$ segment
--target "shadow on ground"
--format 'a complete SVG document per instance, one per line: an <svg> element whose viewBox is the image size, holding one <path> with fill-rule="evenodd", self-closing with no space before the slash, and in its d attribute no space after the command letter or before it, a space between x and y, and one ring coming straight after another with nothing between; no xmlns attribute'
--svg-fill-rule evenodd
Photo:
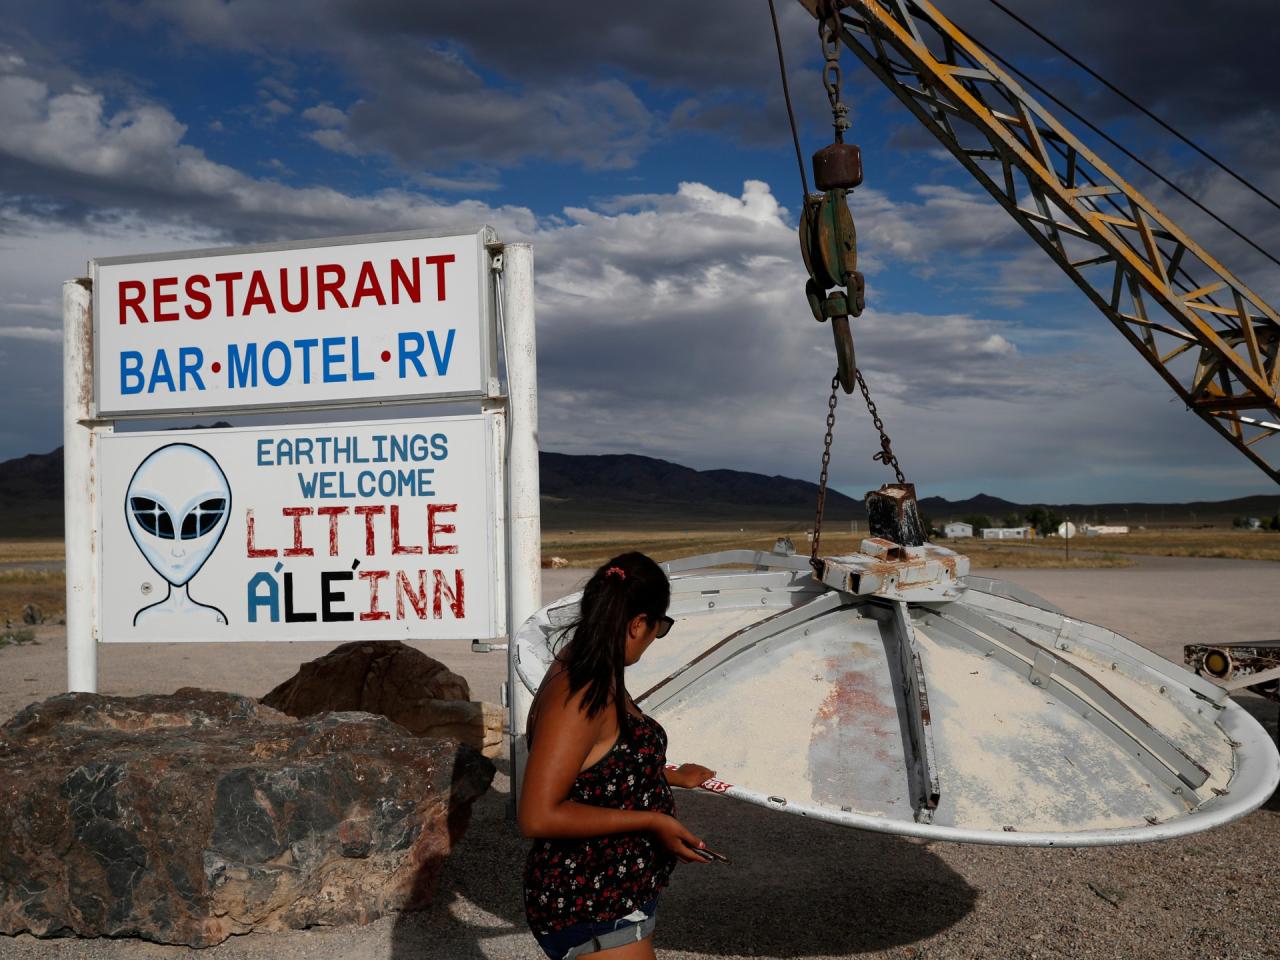
<svg viewBox="0 0 1280 960"><path fill-rule="evenodd" d="M1244 708L1271 734L1273 742L1280 748L1280 704L1251 693L1246 693L1235 697L1238 704ZM1263 805L1263 809L1270 811L1280 811L1280 790L1277 790L1267 802Z"/></svg>
<svg viewBox="0 0 1280 960"><path fill-rule="evenodd" d="M732 859L733 863L679 866L660 902L656 947L710 956L742 954L781 958L818 955L850 955L914 943L950 927L972 910L977 892L924 844L905 838L866 833L774 812L723 797L677 790L678 813L689 828ZM499 759L494 788L476 803L465 838L443 867L434 903L429 909L400 915L393 930L390 957L395 960L441 957L463 960L497 957L542 957L523 919L522 872L528 843L505 814L510 793L509 760Z"/></svg>

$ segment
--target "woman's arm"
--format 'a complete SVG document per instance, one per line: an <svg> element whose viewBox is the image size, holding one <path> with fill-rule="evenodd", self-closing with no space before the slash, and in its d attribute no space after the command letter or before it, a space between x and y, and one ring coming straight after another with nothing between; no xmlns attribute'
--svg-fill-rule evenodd
<svg viewBox="0 0 1280 960"><path fill-rule="evenodd" d="M541 838L576 838L646 830L651 831L665 849L685 863L706 863L705 859L692 851L704 843L672 816L654 811L613 809L574 802L565 798L604 726L607 709L595 720L588 720L581 703L584 691L565 702L568 685L567 675L562 674L549 680L538 709L537 735L531 747L520 798L518 821L523 836Z"/></svg>
<svg viewBox="0 0 1280 960"><path fill-rule="evenodd" d="M702 765L686 763L678 766L667 764L663 771L669 785L690 789L694 789L715 776L715 771Z"/></svg>
<svg viewBox="0 0 1280 960"><path fill-rule="evenodd" d="M532 745L525 771L517 820L525 837L551 838L558 837L570 838L653 829L660 814L649 811L612 809L574 802L566 799L584 761L597 741L609 714L608 708L589 721L582 703L585 690L580 691L567 702L568 680L566 673L552 678L541 693L537 721L536 737Z"/></svg>

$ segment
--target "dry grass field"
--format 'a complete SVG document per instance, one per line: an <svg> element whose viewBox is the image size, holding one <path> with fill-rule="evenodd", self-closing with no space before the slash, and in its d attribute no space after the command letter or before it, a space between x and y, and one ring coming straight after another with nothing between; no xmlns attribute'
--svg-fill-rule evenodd
<svg viewBox="0 0 1280 960"><path fill-rule="evenodd" d="M1068 558L1059 546L1028 549L1011 541L987 542L976 540L943 542L946 546L969 557L973 569L1065 569L1120 568L1133 566L1134 560L1117 552L1092 551L1086 552L1073 550Z"/></svg>
<svg viewBox="0 0 1280 960"><path fill-rule="evenodd" d="M798 553L807 555L810 547L805 528L792 521L771 523L766 521L745 526L725 525L683 530L624 529L608 530L544 530L542 548L544 560L554 556L567 560L572 567L595 567L625 550L641 550L660 562L676 558L732 549L770 550L778 536L790 536ZM970 556L976 568L1088 568L1129 566L1133 561L1111 553L1093 552L1071 557L1068 563L1059 552L1041 549L1018 549L1023 545L1010 542L989 543L972 539L944 544ZM859 533L850 532L848 522L825 530L821 542L822 553L829 556L855 552L866 535L865 524Z"/></svg>
<svg viewBox="0 0 1280 960"><path fill-rule="evenodd" d="M65 554L64 542L59 539L21 540L0 540L0 564L45 563L62 562Z"/></svg>
<svg viewBox="0 0 1280 960"><path fill-rule="evenodd" d="M0 629L10 623L21 624L23 609L29 604L38 608L45 622L56 622L64 616L65 598L65 577L62 569L44 569L45 564L61 564L65 554L63 540L0 540Z"/></svg>
<svg viewBox="0 0 1280 960"><path fill-rule="evenodd" d="M1280 533L1241 530L1223 526L1208 528L1167 527L1138 530L1129 534L1073 538L1070 544L1071 556L1099 553L1181 557L1223 558L1227 559L1280 561ZM1031 541L1000 541L998 549L1013 551L1054 551L1060 555L1064 552L1064 541L1056 537ZM976 557L978 550L971 548L969 543L981 548L981 541L956 541L963 544L962 551Z"/></svg>
<svg viewBox="0 0 1280 960"><path fill-rule="evenodd" d="M26 568L0 569L0 627L8 623L21 623L23 608L30 604L39 609L44 622L55 622L64 616L65 598L65 577L62 570L37 570Z"/></svg>

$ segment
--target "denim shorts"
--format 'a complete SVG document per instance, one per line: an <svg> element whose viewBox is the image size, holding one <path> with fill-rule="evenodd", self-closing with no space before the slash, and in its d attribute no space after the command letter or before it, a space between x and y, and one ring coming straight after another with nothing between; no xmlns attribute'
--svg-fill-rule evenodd
<svg viewBox="0 0 1280 960"><path fill-rule="evenodd" d="M642 939L652 932L657 904L656 898L624 917L608 921L578 923L549 934L533 933L534 937L551 960L571 960L576 957ZM595 939L617 931L617 935L600 946Z"/></svg>

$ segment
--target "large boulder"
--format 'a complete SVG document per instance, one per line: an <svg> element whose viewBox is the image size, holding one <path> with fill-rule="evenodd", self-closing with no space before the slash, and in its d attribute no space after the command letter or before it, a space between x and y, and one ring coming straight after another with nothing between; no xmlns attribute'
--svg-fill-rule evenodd
<svg viewBox="0 0 1280 960"><path fill-rule="evenodd" d="M0 728L0 933L46 936L136 936L160 942L207 946L246 931L367 922L397 910L429 904L443 861L465 831L473 801L487 789L495 773L491 761L453 740L416 738L384 717L338 712L298 721L241 695L185 688L173 694L130 698L68 693L31 705Z"/></svg>
<svg viewBox="0 0 1280 960"><path fill-rule="evenodd" d="M320 658L303 664L297 673L262 698L262 703L295 717L305 717L324 712L354 710L380 714L422 737L454 737L493 758L501 751L504 710L498 705L471 700L467 681L431 657L399 641L372 642L358 641L341 645Z"/></svg>

